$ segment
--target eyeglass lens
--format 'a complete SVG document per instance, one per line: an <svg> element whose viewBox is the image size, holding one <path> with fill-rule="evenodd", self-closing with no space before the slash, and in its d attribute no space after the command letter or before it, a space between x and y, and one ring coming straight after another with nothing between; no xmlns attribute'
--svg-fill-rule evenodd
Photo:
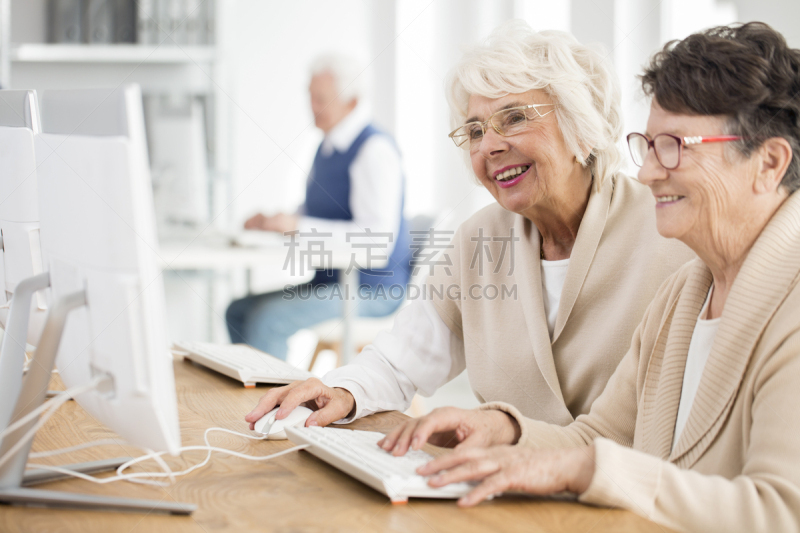
<svg viewBox="0 0 800 533"><path fill-rule="evenodd" d="M498 112L490 118L490 122L491 126L487 125L486 127L492 127L500 134L504 136L509 136L517 134L523 131L527 125L527 116L524 109L509 109ZM464 126L454 135L454 139L457 143L461 142L460 147L474 149L479 146L484 134L484 125L480 123L474 122Z"/></svg>
<svg viewBox="0 0 800 533"><path fill-rule="evenodd" d="M677 168L680 160L680 140L670 135L660 134L653 139L653 145L657 159L662 166L667 169L672 169ZM630 135L628 140L631 154L634 162L638 167L643 165L649 149L649 144L647 138L640 134Z"/></svg>

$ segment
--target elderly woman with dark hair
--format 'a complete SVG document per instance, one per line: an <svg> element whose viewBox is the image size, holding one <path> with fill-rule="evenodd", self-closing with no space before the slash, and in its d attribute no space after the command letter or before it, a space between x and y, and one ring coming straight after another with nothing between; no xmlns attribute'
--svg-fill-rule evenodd
<svg viewBox="0 0 800 533"><path fill-rule="evenodd" d="M353 362L326 375L322 380L312 379L269 391L246 418L251 425L279 404L279 420L306 401L320 408L307 420L307 426L344 422L382 410L406 410L417 392L428 395L466 369L474 394L482 401L507 401L527 416L565 426L590 408L628 348L628 340L659 285L694 255L684 244L658 236L653 209L655 202L646 187L619 172L624 157L616 145L621 135L619 85L604 56L562 31L535 32L522 21L512 21L496 29L485 43L468 51L451 72L448 93L454 131L449 135L469 160L476 178L497 200L461 225L426 286L425 299L418 299L399 313L392 331L381 333Z"/></svg>
<svg viewBox="0 0 800 533"><path fill-rule="evenodd" d="M639 176L656 197L658 232L687 244L699 255L663 284L634 334L631 347L588 415L563 428L526 418L510 404L493 403L482 408L508 412L505 434L516 433L517 446L459 450L431 462L420 470L434 486L465 480L484 480L461 504L472 505L492 494L508 490L545 494L567 490L578 494L582 502L626 508L674 529L692 531L799 531L800 522L800 288L800 160L800 50L790 49L781 35L762 23L716 28L669 44L655 56L641 80L652 102L646 133L627 136L633 159L641 168ZM383 443L388 450L413 437L423 443L433 431L452 429L460 414L442 410L394 431Z"/></svg>

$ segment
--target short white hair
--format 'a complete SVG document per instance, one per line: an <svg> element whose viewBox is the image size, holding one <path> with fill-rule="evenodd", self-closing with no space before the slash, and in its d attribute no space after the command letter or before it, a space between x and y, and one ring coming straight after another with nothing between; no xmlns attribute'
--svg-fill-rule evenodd
<svg viewBox="0 0 800 533"><path fill-rule="evenodd" d="M622 124L619 82L608 59L602 53L602 49L582 45L570 34L560 31L535 31L523 20L511 20L497 27L484 43L468 50L449 73L447 96L450 107L452 128L465 124L469 97L473 95L496 98L537 89L543 90L556 102L555 114L566 145L581 165L590 167L597 187L622 167L623 157L617 144L621 136Z"/></svg>
<svg viewBox="0 0 800 533"><path fill-rule="evenodd" d="M342 100L346 102L354 99L360 101L365 95L363 68L358 60L350 56L339 54L325 54L317 57L312 61L310 70L312 77L318 75L327 73L332 75L337 89L338 97Z"/></svg>

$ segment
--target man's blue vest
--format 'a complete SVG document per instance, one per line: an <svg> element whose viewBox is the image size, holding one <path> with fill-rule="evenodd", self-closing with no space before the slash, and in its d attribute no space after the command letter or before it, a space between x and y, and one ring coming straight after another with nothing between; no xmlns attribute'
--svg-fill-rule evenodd
<svg viewBox="0 0 800 533"><path fill-rule="evenodd" d="M305 212L306 216L335 220L353 220L350 202L351 180L349 169L363 144L373 135L386 135L369 124L357 137L346 152L341 153L335 150L328 156L321 154L321 145L315 157L310 178L308 182L305 201ZM398 284L404 288L409 279L411 254L407 221L402 215L404 204L404 192L400 197L401 206L401 219L398 232L393 239L394 246L387 265L379 270L360 269L360 285L367 285L374 288L382 284L387 292L391 285ZM319 270L311 283L315 284L331 284L339 281L339 272ZM385 257L386 246L380 247L376 246L371 252L374 257ZM384 245L388 239L375 237L374 244ZM364 238L355 238L351 242L365 243L372 241ZM375 232L379 231L374 228L362 228Z"/></svg>

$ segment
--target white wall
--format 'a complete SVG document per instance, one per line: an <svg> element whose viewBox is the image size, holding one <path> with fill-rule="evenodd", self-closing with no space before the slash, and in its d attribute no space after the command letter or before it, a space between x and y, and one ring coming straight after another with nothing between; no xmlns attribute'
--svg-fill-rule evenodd
<svg viewBox="0 0 800 533"><path fill-rule="evenodd" d="M730 23L736 21L736 6L731 3L712 0L572 0L571 31L582 43L600 43L606 50L606 57L612 62L620 82L624 126L619 145L627 154L624 138L630 131L642 131L645 127L650 105L642 93L638 77L651 56L669 40L682 38L694 32L711 26ZM626 157L626 172L635 173L636 169Z"/></svg>
<svg viewBox="0 0 800 533"><path fill-rule="evenodd" d="M800 1L796 0L732 0L738 10L738 19L742 21L758 20L769 24L785 36L790 46L800 49Z"/></svg>
<svg viewBox="0 0 800 533"><path fill-rule="evenodd" d="M225 51L232 89L229 101L235 144L232 148L231 170L233 179L231 197L234 221L240 223L246 215L257 210L271 212L292 210L303 200L306 176L322 135L314 126L308 102L308 66L313 58L320 53L335 51L356 55L366 64L369 60L370 40L367 30L369 9L367 0L267 2L256 0L225 0L230 2L220 29L220 43Z"/></svg>

